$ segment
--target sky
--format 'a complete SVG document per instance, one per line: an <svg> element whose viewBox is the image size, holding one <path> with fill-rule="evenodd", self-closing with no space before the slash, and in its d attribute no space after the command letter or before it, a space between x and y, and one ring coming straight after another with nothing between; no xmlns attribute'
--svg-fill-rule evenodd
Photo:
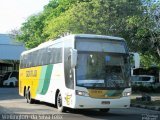
<svg viewBox="0 0 160 120"><path fill-rule="evenodd" d="M26 21L28 17L34 14L36 14L42 11L43 11L43 7L48 4L50 0L0 0L0 34L5 34L10 33L10 31L15 29L17 30L21 27L22 23Z"/></svg>

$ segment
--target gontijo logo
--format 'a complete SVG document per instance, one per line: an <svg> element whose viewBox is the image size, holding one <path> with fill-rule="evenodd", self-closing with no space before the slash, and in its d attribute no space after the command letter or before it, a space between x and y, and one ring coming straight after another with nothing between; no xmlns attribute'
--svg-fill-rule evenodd
<svg viewBox="0 0 160 120"><path fill-rule="evenodd" d="M30 70L26 71L26 77L36 77L37 75L37 70Z"/></svg>

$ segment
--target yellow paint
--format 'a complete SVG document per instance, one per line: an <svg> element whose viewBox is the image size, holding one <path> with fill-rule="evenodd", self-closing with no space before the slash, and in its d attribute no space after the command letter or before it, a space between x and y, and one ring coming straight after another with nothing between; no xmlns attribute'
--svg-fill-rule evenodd
<svg viewBox="0 0 160 120"><path fill-rule="evenodd" d="M103 98L101 99L106 98L111 99L109 98L114 99L119 98L123 95L119 94L115 95L111 96L113 95L109 95L112 90L98 90L92 89L88 89L89 93L89 96L93 98Z"/></svg>
<svg viewBox="0 0 160 120"><path fill-rule="evenodd" d="M65 98L67 105L70 105L70 102L72 95L67 95Z"/></svg>
<svg viewBox="0 0 160 120"><path fill-rule="evenodd" d="M40 77L42 66L37 66L39 67L35 67L22 69L19 70L19 94L22 95L23 95L24 91L24 87L26 86L26 88L30 87L31 93L31 98L35 98L37 89L38 87L38 82L40 79Z"/></svg>

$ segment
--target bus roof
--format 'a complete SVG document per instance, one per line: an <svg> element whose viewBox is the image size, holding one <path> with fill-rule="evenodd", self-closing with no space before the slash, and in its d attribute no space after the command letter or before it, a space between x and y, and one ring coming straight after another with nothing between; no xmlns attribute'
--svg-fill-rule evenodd
<svg viewBox="0 0 160 120"><path fill-rule="evenodd" d="M109 36L103 35L87 34L73 34L73 36L80 38L97 38L98 40L98 38L102 39L106 39L117 40L124 41L124 39L120 37Z"/></svg>
<svg viewBox="0 0 160 120"><path fill-rule="evenodd" d="M89 34L72 34L70 35L69 35L59 38L55 40L52 39L46 42L42 43L38 46L32 49L25 51L20 55L22 55L35 51L48 46L58 43L63 41L64 39L61 38L87 38L102 39L108 39L113 40L124 41L124 39L120 37L109 36L103 35Z"/></svg>

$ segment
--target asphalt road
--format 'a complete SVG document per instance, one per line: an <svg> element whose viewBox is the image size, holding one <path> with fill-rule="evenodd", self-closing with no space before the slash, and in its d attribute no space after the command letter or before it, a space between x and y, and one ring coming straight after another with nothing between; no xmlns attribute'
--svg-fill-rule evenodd
<svg viewBox="0 0 160 120"><path fill-rule="evenodd" d="M15 119L28 120L33 120L33 119L37 120L41 119L42 120L48 119L49 120L55 119L62 120L160 120L160 111L156 111L132 107L128 109L111 109L109 113L102 113L98 111L94 110L71 110L65 113L59 113L55 107L51 104L43 103L43 102L36 104L28 104L24 98L18 95L18 89L16 88L0 88L0 120L11 120Z"/></svg>

